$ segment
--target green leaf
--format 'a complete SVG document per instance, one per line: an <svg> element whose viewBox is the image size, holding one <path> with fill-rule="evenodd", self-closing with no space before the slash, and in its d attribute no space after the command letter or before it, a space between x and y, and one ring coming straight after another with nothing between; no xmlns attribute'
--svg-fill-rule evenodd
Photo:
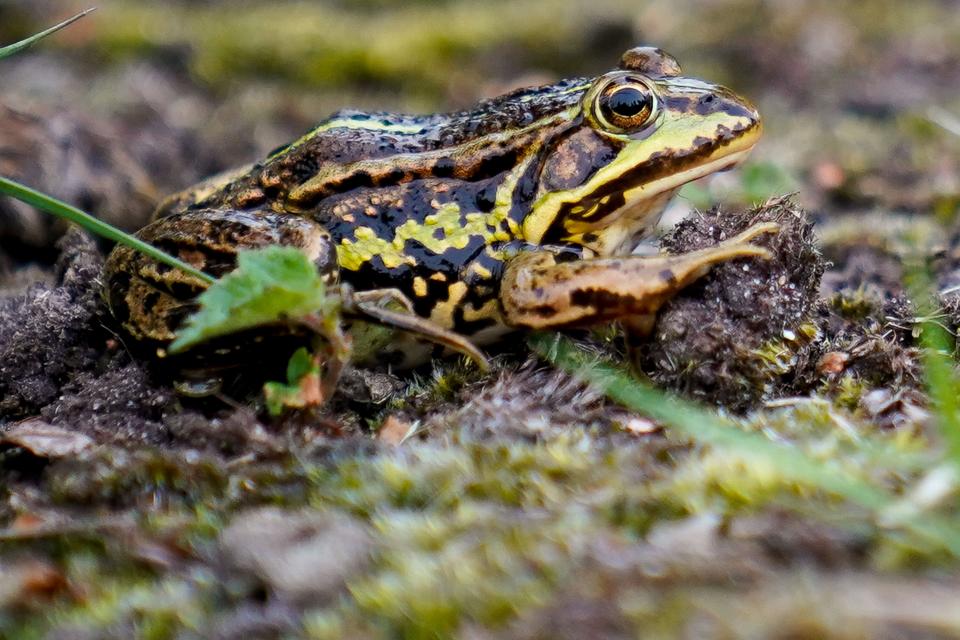
<svg viewBox="0 0 960 640"><path fill-rule="evenodd" d="M90 8L52 27L23 40L8 46L0 48L0 59L13 55L29 47L41 39L48 36L82 18L95 10L95 8Z"/></svg>
<svg viewBox="0 0 960 640"><path fill-rule="evenodd" d="M270 246L266 248L239 252L236 269L212 284L198 299L200 309L188 318L186 326L179 331L177 339L170 346L170 353L181 352L202 341L251 328L300 318L312 314L318 314L326 320L339 317L339 297L327 295L326 288L316 268L303 252L293 247Z"/></svg>
<svg viewBox="0 0 960 640"><path fill-rule="evenodd" d="M315 388L310 383L316 383L320 378L321 373L318 361L306 348L302 347L293 354L288 363L286 384L278 382L266 382L263 387L264 396L269 413L274 416L279 415L287 408L301 408L311 403L311 393Z"/></svg>
<svg viewBox="0 0 960 640"><path fill-rule="evenodd" d="M292 385L299 382L306 374L313 372L318 372L318 368L314 359L305 347L301 347L291 357L288 364L286 373L287 383Z"/></svg>

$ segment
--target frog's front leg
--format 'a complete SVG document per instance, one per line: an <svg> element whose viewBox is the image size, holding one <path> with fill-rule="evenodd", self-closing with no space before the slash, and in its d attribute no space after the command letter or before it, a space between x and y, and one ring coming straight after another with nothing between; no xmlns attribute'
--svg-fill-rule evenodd
<svg viewBox="0 0 960 640"><path fill-rule="evenodd" d="M712 265L739 257L770 257L767 250L749 242L758 235L777 232L778 226L774 223L761 223L715 246L681 255L639 256L588 259L564 262L555 254L547 251L523 252L511 259L506 266L500 296L506 323L512 326L533 329L549 329L589 325L618 320L623 321L633 334L651 331L656 313L664 303L681 289L707 273Z"/></svg>
<svg viewBox="0 0 960 640"><path fill-rule="evenodd" d="M489 369L488 360L480 350L464 336L444 328L428 319L416 315L411 302L400 290L395 288L354 291L345 283L340 288L344 304L344 310L347 314L365 318L380 324L396 328L413 334L423 339L446 347L470 358L483 370Z"/></svg>

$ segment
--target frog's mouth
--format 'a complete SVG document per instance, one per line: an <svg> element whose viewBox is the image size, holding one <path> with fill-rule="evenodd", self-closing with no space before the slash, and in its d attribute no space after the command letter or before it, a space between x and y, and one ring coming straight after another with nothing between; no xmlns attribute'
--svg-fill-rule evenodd
<svg viewBox="0 0 960 640"><path fill-rule="evenodd" d="M568 240L582 245L600 256L620 255L630 253L639 241L651 234L666 206L680 187L695 180L718 172L730 170L742 164L749 155L759 138L759 124L756 131L750 131L713 151L706 161L699 158L689 168L665 173L648 181L632 185L613 195L602 214L567 221Z"/></svg>
<svg viewBox="0 0 960 640"><path fill-rule="evenodd" d="M668 203L682 186L697 179L719 172L731 170L743 163L752 149L752 144L749 148L720 157L698 166L662 179L659 184L653 183L645 186L639 194L633 195L628 191L624 193L626 203L607 219L604 233L597 234L597 240L589 247L600 255L614 255L628 253L634 249L638 242L652 233Z"/></svg>
<svg viewBox="0 0 960 640"><path fill-rule="evenodd" d="M667 192L671 193L688 183L715 173L730 170L742 164L752 150L754 144L750 143L747 147L731 153L727 153L708 161L679 172L671 174L623 192L625 205L605 221L609 222L622 214L622 210L626 209L640 201Z"/></svg>

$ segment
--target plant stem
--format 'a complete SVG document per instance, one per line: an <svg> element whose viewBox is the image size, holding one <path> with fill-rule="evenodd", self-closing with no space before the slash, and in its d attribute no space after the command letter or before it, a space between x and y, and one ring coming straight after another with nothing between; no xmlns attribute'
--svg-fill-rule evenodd
<svg viewBox="0 0 960 640"><path fill-rule="evenodd" d="M141 240L110 225L73 206L37 191L10 179L0 176L0 194L5 194L20 200L37 208L79 225L87 230L104 237L126 245L158 261L183 271L207 284L212 284L215 280L211 276Z"/></svg>
<svg viewBox="0 0 960 640"><path fill-rule="evenodd" d="M92 7L52 27L16 43L0 48L0 59L13 55L29 47L41 39L73 23L96 10L96 8Z"/></svg>

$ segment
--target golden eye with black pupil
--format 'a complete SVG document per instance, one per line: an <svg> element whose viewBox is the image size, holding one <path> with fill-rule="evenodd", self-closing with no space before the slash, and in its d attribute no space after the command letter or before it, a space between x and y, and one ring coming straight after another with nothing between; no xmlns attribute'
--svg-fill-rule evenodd
<svg viewBox="0 0 960 640"><path fill-rule="evenodd" d="M601 90L597 95L595 107L595 115L600 124L614 132L631 132L641 128L651 121L656 112L657 104L656 98L651 89L641 82L626 79L618 82L613 82Z"/></svg>

